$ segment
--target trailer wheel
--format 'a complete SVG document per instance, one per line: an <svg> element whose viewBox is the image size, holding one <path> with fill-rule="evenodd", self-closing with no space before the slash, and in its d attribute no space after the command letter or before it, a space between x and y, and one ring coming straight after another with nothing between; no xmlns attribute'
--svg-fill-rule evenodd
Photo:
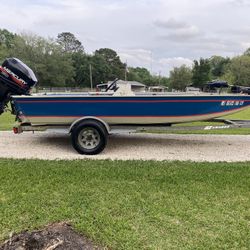
<svg viewBox="0 0 250 250"><path fill-rule="evenodd" d="M92 155L97 154L103 151L107 143L107 140L108 134L105 128L100 122L92 120L86 120L88 121L83 121L73 127L71 133L72 144L74 148L77 152L81 154Z"/></svg>

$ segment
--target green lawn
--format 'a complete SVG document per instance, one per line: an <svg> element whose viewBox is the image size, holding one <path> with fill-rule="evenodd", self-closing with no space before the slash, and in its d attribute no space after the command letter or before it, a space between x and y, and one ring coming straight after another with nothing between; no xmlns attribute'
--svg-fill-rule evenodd
<svg viewBox="0 0 250 250"><path fill-rule="evenodd" d="M249 249L250 243L249 229L250 223L250 162L240 163L209 163L175 162L133 161L93 161L89 160L75 161L10 160L0 158L0 239L4 240L10 232L38 228L55 221L70 221L77 230L85 234L101 245L110 247L112 249L151 249Z"/></svg>
<svg viewBox="0 0 250 250"><path fill-rule="evenodd" d="M235 128L237 129L233 128L232 129L228 129L208 130L191 130L185 129L187 130L175 130L163 131L159 131L155 130L156 133L160 133L179 134L244 134L250 134L250 128L239 128L241 129ZM250 120L250 108L249 108L245 110L228 116L222 117L226 119L239 120ZM223 123L207 122L190 122L192 123L187 123L177 124L173 126L179 127L186 126L184 127L191 126L199 126L218 125L224 125Z"/></svg>
<svg viewBox="0 0 250 250"><path fill-rule="evenodd" d="M10 114L10 112L4 112L4 113L0 115L0 130L11 130L13 126L13 125L15 122L15 116Z"/></svg>
<svg viewBox="0 0 250 250"><path fill-rule="evenodd" d="M247 109L242 111L231 115L225 116L225 118L230 119L237 119L246 120L250 120L250 108Z"/></svg>

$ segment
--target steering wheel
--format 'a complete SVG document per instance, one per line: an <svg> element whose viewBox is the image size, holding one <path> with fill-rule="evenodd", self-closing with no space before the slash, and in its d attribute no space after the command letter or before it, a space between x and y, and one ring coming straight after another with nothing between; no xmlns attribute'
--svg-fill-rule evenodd
<svg viewBox="0 0 250 250"><path fill-rule="evenodd" d="M116 89L116 84L119 79L117 78L106 88L105 92L107 92L109 90L116 90L117 88Z"/></svg>

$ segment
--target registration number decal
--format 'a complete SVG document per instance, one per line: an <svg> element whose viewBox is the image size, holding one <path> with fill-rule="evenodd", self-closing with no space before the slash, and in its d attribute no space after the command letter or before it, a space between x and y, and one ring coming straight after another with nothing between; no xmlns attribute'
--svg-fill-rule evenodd
<svg viewBox="0 0 250 250"><path fill-rule="evenodd" d="M240 101L236 100L236 101L225 100L221 102L221 106L240 106L244 105L244 101Z"/></svg>

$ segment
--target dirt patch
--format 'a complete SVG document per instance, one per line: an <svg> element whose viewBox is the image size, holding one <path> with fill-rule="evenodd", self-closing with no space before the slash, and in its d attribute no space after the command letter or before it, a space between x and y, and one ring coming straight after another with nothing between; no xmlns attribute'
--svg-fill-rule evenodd
<svg viewBox="0 0 250 250"><path fill-rule="evenodd" d="M95 244L90 240L86 237L78 233L73 230L70 224L64 222L62 223L55 223L48 226L42 230L39 230L31 232L25 231L21 233L12 236L0 246L0 250L91 250L96 249L94 250L106 249Z"/></svg>

